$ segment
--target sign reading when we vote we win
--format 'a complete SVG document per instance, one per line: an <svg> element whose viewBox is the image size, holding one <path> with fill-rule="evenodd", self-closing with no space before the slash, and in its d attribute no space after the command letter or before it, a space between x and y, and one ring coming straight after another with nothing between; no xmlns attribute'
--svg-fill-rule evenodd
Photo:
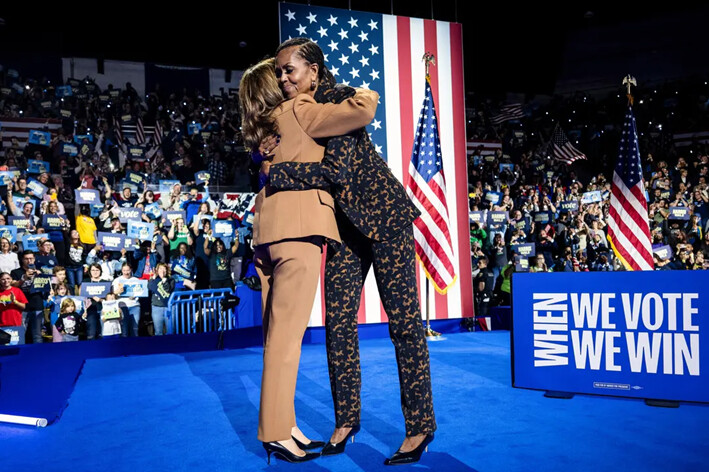
<svg viewBox="0 0 709 472"><path fill-rule="evenodd" d="M709 303L705 288L709 285L709 273L705 271L636 271L632 272L541 273L530 274L516 273L512 279L513 307L513 385L517 387L556 391L621 396L663 400L709 402L709 377L703 373L702 364L709 362L709 350L700 346L707 343Z"/></svg>

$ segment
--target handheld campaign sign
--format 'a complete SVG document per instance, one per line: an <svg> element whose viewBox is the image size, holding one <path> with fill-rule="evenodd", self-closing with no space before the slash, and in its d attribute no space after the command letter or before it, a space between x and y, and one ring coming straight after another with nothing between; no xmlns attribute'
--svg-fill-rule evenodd
<svg viewBox="0 0 709 472"><path fill-rule="evenodd" d="M152 241L154 232L154 224L141 221L129 220L127 224L127 237L138 240L143 241Z"/></svg>
<svg viewBox="0 0 709 472"><path fill-rule="evenodd" d="M44 184L33 178L29 178L27 181L27 191L34 196L39 199L43 198L48 189Z"/></svg>
<svg viewBox="0 0 709 472"><path fill-rule="evenodd" d="M508 211L488 211L487 216L488 226L497 225L503 225L507 223L508 219Z"/></svg>
<svg viewBox="0 0 709 472"><path fill-rule="evenodd" d="M4 238L8 239L11 243L15 243L17 240L17 227L7 225L9 226L0 226L0 238Z"/></svg>
<svg viewBox="0 0 709 472"><path fill-rule="evenodd" d="M34 214L35 208L35 201L33 198L29 197L17 197L13 196L12 198L15 205L20 211L23 209L26 204L30 204L32 207L31 213Z"/></svg>
<svg viewBox="0 0 709 472"><path fill-rule="evenodd" d="M28 143L33 144L44 146L49 146L51 142L51 134L48 132L36 130L30 130L29 135Z"/></svg>
<svg viewBox="0 0 709 472"><path fill-rule="evenodd" d="M106 294L111 290L111 282L97 282L99 283L91 282L83 282L81 285L80 295L87 298L92 297L105 298Z"/></svg>
<svg viewBox="0 0 709 472"><path fill-rule="evenodd" d="M513 307L512 374L513 386L533 389L677 401L709 402L709 376L701 374L703 364L709 363L709 350L700 347L709 341L709 300L706 289L709 284L709 271L625 271L621 272L600 272L512 274Z"/></svg>
<svg viewBox="0 0 709 472"><path fill-rule="evenodd" d="M657 255L660 258L665 260L669 260L673 255L673 251L670 245L663 245L653 248L653 253Z"/></svg>
<svg viewBox="0 0 709 472"><path fill-rule="evenodd" d="M61 109L60 111L60 115L64 118L71 118L72 116L72 111L68 109Z"/></svg>
<svg viewBox="0 0 709 472"><path fill-rule="evenodd" d="M234 236L234 228L233 221L225 220L212 220L212 229L215 236L223 239L225 238L229 238Z"/></svg>
<svg viewBox="0 0 709 472"><path fill-rule="evenodd" d="M146 160L146 151L145 147L137 145L128 146L128 158L135 162L141 162Z"/></svg>
<svg viewBox="0 0 709 472"><path fill-rule="evenodd" d="M0 185L5 186L12 184L12 180L15 176L13 172L11 171L0 171Z"/></svg>
<svg viewBox="0 0 709 472"><path fill-rule="evenodd" d="M568 201L562 201L560 204L560 210L563 211L570 212L574 212L578 211L579 207L579 202L576 200L570 200Z"/></svg>
<svg viewBox="0 0 709 472"><path fill-rule="evenodd" d="M87 134L83 134L85 135L75 135L73 139L76 144L81 146L85 139L86 140L91 143L93 143L93 135Z"/></svg>
<svg viewBox="0 0 709 472"><path fill-rule="evenodd" d="M525 258L531 257L536 255L536 248L534 243L522 243L518 244L512 244L511 247L513 253L521 256Z"/></svg>
<svg viewBox="0 0 709 472"><path fill-rule="evenodd" d="M125 176L125 181L133 184L137 186L142 185L145 180L145 176L141 173L132 171L128 171Z"/></svg>
<svg viewBox="0 0 709 472"><path fill-rule="evenodd" d="M124 208L119 208L119 218L120 222L125 224L130 220L136 220L140 221L142 216L142 211L140 208L132 207L128 207Z"/></svg>
<svg viewBox="0 0 709 472"><path fill-rule="evenodd" d="M159 191L161 194L169 194L172 190L175 185L181 185L181 182L178 180L160 180L159 183Z"/></svg>
<svg viewBox="0 0 709 472"><path fill-rule="evenodd" d="M163 212L158 203L154 201L154 203L146 205L144 208L144 213L151 219L155 220L161 217Z"/></svg>
<svg viewBox="0 0 709 472"><path fill-rule="evenodd" d="M469 222L476 222L480 224L484 223L484 213L481 211L469 211Z"/></svg>
<svg viewBox="0 0 709 472"><path fill-rule="evenodd" d="M202 229L203 225L202 220L207 219L208 219L211 223L213 219L213 215L206 215L194 214L192 218L192 222L189 224L194 224L195 221L199 222L198 223L198 229Z"/></svg>
<svg viewBox="0 0 709 472"><path fill-rule="evenodd" d="M51 286L51 280L52 276L47 274L48 275L35 275L33 278L30 293L49 293Z"/></svg>
<svg viewBox="0 0 709 472"><path fill-rule="evenodd" d="M510 172L514 171L514 164L512 163L500 163L499 166L499 172L503 172L505 170L509 170Z"/></svg>
<svg viewBox="0 0 709 472"><path fill-rule="evenodd" d="M123 297L148 297L148 281L141 279L135 279L137 280L128 281L123 283L124 291L121 295Z"/></svg>
<svg viewBox="0 0 709 472"><path fill-rule="evenodd" d="M28 173L33 174L39 174L49 172L51 168L49 163L45 161L34 159L27 159L28 167Z"/></svg>
<svg viewBox="0 0 709 472"><path fill-rule="evenodd" d="M546 211L539 211L534 214L534 222L544 224L549 223L549 222L552 218L550 212Z"/></svg>
<svg viewBox="0 0 709 472"><path fill-rule="evenodd" d="M529 270L529 259L525 257L523 257L519 255L515 255L514 259L515 269L516 272L528 272Z"/></svg>
<svg viewBox="0 0 709 472"><path fill-rule="evenodd" d="M46 238L46 234L26 234L22 236L23 250L31 250L38 253L38 241L41 239Z"/></svg>
<svg viewBox="0 0 709 472"><path fill-rule="evenodd" d="M691 211L688 207L680 206L670 206L669 209L669 214L668 219L681 220L689 220Z"/></svg>
<svg viewBox="0 0 709 472"><path fill-rule="evenodd" d="M98 190L90 189L75 189L75 200L77 204L81 204L100 205L100 195Z"/></svg>
<svg viewBox="0 0 709 472"><path fill-rule="evenodd" d="M69 97L73 95L73 91L71 86L70 85L66 85L64 86L57 86L55 90L55 94L56 98Z"/></svg>
<svg viewBox="0 0 709 472"><path fill-rule="evenodd" d="M485 193L484 199L492 204L497 204L501 201L502 197L502 193L499 192L489 191Z"/></svg>
<svg viewBox="0 0 709 472"><path fill-rule="evenodd" d="M197 184L203 184L209 182L210 178L210 176L209 172L205 171L200 171L194 174L195 182Z"/></svg>
<svg viewBox="0 0 709 472"><path fill-rule="evenodd" d="M581 203L586 204L601 202L602 200L602 196L600 191L591 191L589 192L584 192L582 195Z"/></svg>
<svg viewBox="0 0 709 472"><path fill-rule="evenodd" d="M192 122L187 125L187 131L188 135L192 136L200 133L202 129L202 124L200 123Z"/></svg>
<svg viewBox="0 0 709 472"><path fill-rule="evenodd" d="M126 235L122 233L98 232L97 235L97 240L98 244L102 245L105 251L119 251L125 248L125 243Z"/></svg>
<svg viewBox="0 0 709 472"><path fill-rule="evenodd" d="M60 215L48 214L44 214L42 218L42 226L45 230L52 231L61 231L64 227L68 221L64 216Z"/></svg>
<svg viewBox="0 0 709 472"><path fill-rule="evenodd" d="M173 225L175 220L179 218L186 219L186 215L185 211L167 211L163 213L166 220L165 222L165 226L168 227Z"/></svg>
<svg viewBox="0 0 709 472"><path fill-rule="evenodd" d="M18 230L27 231L31 227L31 223L30 219L22 216L9 216L8 221L13 226Z"/></svg>
<svg viewBox="0 0 709 472"><path fill-rule="evenodd" d="M79 151L78 147L74 144L68 143L63 143L61 149L61 153L65 155L72 156L74 157L78 155Z"/></svg>

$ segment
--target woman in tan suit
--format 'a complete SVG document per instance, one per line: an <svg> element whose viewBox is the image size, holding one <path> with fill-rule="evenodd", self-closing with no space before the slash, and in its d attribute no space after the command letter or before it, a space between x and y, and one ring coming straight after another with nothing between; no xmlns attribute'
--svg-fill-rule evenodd
<svg viewBox="0 0 709 472"><path fill-rule="evenodd" d="M313 305L320 273L324 242L338 243L340 239L334 214L334 200L328 192L318 189L299 191L277 191L267 183L257 196L255 204L253 243L255 247L254 262L262 284L262 305L264 336L264 362L262 378L258 436L267 452L269 463L271 453L292 463L309 460L320 455L302 451L324 445L320 442L309 441L296 426L294 403L295 388L302 340ZM301 94L290 100L284 100L276 75L273 58L260 62L246 70L241 80L239 94L242 117L242 132L246 146L255 152L264 136L274 133L280 135L280 144L272 158L273 162L320 162L325 149L315 139L347 134L366 125L373 119L379 95L371 90L360 90L351 98L339 104L317 104L309 94ZM302 87L315 87L322 73L315 63L302 77Z"/></svg>

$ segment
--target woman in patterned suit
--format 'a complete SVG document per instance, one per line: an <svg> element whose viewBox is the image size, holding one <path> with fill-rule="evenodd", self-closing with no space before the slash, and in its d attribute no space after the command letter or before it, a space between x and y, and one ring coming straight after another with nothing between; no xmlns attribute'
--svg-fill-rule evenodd
<svg viewBox="0 0 709 472"><path fill-rule="evenodd" d="M264 356L258 434L270 458L271 453L289 462L301 462L320 455L302 451L325 444L308 440L296 426L294 403L295 388L302 340L312 308L319 279L323 245L326 241L339 243L340 239L334 215L334 201L329 192L318 189L299 191L278 190L266 184L256 197L253 228L254 262L261 281L264 336ZM325 148L314 139L346 134L364 126L372 120L378 100L378 93L361 89L355 95L340 103L317 104L307 93L284 101L275 75L274 60L263 60L246 71L241 80L239 94L242 117L242 132L246 146L254 150L267 133L279 133L282 144L271 158L273 162L320 162ZM302 72L301 87L314 89L320 70L316 64Z"/></svg>
<svg viewBox="0 0 709 472"><path fill-rule="evenodd" d="M264 166L272 187L291 190L330 188L337 205L336 217L343 244L328 248L325 278L326 326L328 365L337 427L321 455L342 453L345 444L360 428L360 390L361 386L358 343L357 318L363 284L369 268L373 266L381 300L388 317L390 336L395 348L400 384L401 403L406 427L405 440L395 454L384 462L388 465L416 462L433 439L436 425L433 407L429 358L418 297L415 267L415 253L412 222L419 214L400 183L374 148L365 129L361 128L354 134L330 138L322 163L284 162ZM276 53L276 69L284 95L292 99L307 93L321 103L338 103L355 93L352 88L335 85L332 75L326 74L317 86L309 89L297 86L297 78L313 63L324 69L323 54L318 45L306 38L294 38L281 44ZM271 140L262 140L261 151L267 153L281 147Z"/></svg>

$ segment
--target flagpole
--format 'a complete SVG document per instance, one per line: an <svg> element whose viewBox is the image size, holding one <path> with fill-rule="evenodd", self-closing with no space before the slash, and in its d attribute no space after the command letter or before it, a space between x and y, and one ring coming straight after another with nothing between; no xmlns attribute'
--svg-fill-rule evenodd
<svg viewBox="0 0 709 472"><path fill-rule="evenodd" d="M433 330L430 326L430 300L429 291L430 279L426 277L425 291L426 305L426 326L425 333L426 337L433 337L435 338L440 336L440 333Z"/></svg>

